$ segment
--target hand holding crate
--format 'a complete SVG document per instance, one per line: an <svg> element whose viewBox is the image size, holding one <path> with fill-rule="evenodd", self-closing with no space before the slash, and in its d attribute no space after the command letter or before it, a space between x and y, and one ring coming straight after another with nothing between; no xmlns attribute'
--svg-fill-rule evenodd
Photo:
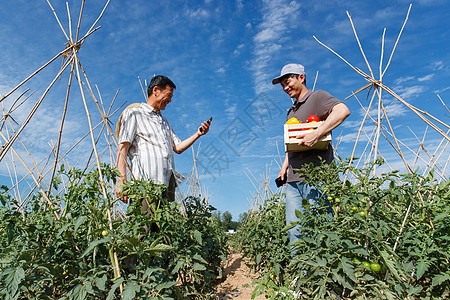
<svg viewBox="0 0 450 300"><path fill-rule="evenodd" d="M331 141L331 133L329 133L320 139L314 146L310 147L303 145L298 144L303 140L296 138L301 131L310 130L316 130L323 122L319 121L315 121L319 119L315 116L308 117L309 123L300 123L296 118L292 118L285 123L284 128L284 132L285 152L295 152L313 150L311 149L327 150L328 146Z"/></svg>

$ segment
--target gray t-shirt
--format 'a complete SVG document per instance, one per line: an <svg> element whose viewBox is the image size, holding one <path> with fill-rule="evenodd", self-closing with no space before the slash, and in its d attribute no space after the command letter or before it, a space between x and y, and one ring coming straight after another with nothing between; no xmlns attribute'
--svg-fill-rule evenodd
<svg viewBox="0 0 450 300"><path fill-rule="evenodd" d="M310 91L301 99L296 101L288 111L287 116L287 120L293 117L297 118L301 122L305 122L309 115L316 115L323 122L331 112L334 106L342 102L325 91L320 90L315 92ZM297 152L288 152L288 159L289 165L287 177L287 182L294 182L302 180L304 179L299 177L298 173L294 172L293 169L300 169L304 165L313 162L317 167L320 163L319 156L328 164L333 161L333 152L331 144L330 144L327 150L317 150L315 149L307 151Z"/></svg>

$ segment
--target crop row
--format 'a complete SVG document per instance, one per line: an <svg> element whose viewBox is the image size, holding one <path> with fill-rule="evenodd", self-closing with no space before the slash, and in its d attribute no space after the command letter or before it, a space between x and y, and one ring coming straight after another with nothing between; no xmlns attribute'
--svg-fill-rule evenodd
<svg viewBox="0 0 450 300"><path fill-rule="evenodd" d="M285 207L282 193L274 195L257 210L248 214L235 240L254 267L263 274L253 295L265 293L272 299L290 298L319 299L444 299L450 297L450 270L449 266L450 232L450 181L437 184L432 174L425 178L415 174L386 173L379 176L373 176L373 169L381 164L372 164L360 169L344 164L316 168L312 166L300 172L323 191L325 196L316 206L311 206L304 200L304 213L295 212L300 221L284 226ZM289 245L286 230L295 226L300 227L301 239ZM354 176L353 182L340 180L348 172ZM328 214L330 207L334 212L331 220Z"/></svg>
<svg viewBox="0 0 450 300"><path fill-rule="evenodd" d="M213 208L200 199L192 197L184 200L185 206L183 211L178 203L170 203L162 197L165 187L148 182L134 180L127 183L125 190L132 202L124 214L117 213L110 223L108 216L114 206L113 193L114 181L117 175L116 170L104 165L102 171L110 186L106 187L109 197L105 199L96 170L87 174L79 170L61 168L59 176L66 182L64 189L59 188L56 181L54 189L65 191L50 199L51 206L39 193L26 203L19 203L5 192L1 193L0 224L0 298L5 299L165 299L202 299L213 293L216 279L221 276L221 262L225 260L227 250L224 232L210 220ZM150 209L141 212L142 201L148 201Z"/></svg>

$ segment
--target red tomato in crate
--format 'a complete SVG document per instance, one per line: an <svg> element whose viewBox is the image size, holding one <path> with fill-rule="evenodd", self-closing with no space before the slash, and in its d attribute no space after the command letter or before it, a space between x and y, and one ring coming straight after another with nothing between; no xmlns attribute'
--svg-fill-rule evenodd
<svg viewBox="0 0 450 300"><path fill-rule="evenodd" d="M319 118L315 115L311 115L307 118L307 122L310 123L315 122L319 122Z"/></svg>

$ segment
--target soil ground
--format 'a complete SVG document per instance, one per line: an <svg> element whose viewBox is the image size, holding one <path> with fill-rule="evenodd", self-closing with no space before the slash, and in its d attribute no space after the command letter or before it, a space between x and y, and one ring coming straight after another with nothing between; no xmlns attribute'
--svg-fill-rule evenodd
<svg viewBox="0 0 450 300"><path fill-rule="evenodd" d="M219 300L234 299L249 300L251 299L251 295L256 286L252 284L253 280L258 278L257 274L251 271L245 262L240 253L232 253L227 258L223 273L225 280L217 286L217 291L218 291L217 295ZM258 300L266 299L263 294L254 298Z"/></svg>

